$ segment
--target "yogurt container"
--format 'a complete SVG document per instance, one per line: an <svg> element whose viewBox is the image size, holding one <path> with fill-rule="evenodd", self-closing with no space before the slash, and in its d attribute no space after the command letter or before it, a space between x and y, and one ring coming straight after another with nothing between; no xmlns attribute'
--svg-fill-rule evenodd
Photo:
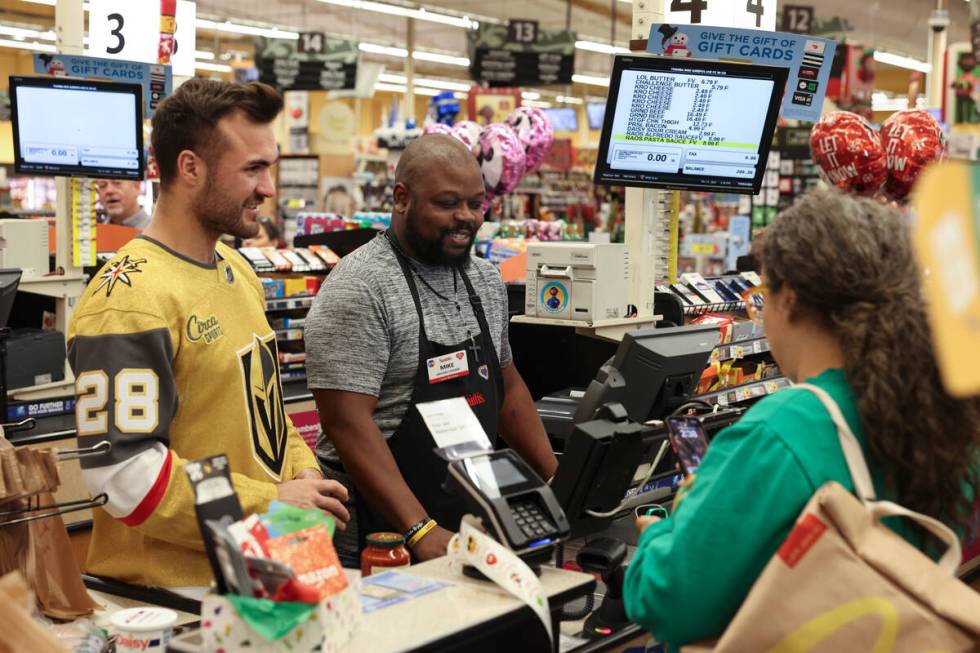
<svg viewBox="0 0 980 653"><path fill-rule="evenodd" d="M164 653L171 638L173 627L177 619L177 613L170 609L149 606L121 610L113 614L110 619L116 633L116 653Z"/></svg>

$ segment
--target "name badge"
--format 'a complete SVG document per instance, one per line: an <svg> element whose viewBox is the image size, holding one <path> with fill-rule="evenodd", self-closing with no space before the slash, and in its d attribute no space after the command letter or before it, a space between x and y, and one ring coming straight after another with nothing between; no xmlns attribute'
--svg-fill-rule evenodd
<svg viewBox="0 0 980 653"><path fill-rule="evenodd" d="M467 356L465 349L449 354L428 359L427 366L430 385L433 384L465 376L469 374L469 368Z"/></svg>

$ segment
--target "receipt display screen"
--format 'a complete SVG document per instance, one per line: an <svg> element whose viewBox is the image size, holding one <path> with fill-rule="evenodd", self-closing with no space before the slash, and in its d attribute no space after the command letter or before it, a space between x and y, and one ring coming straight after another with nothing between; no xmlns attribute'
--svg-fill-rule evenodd
<svg viewBox="0 0 980 653"><path fill-rule="evenodd" d="M36 175L81 176L140 180L143 176L144 160L143 147L142 88L138 85L80 80L55 77L11 77L11 89L15 154L15 167L18 173Z"/></svg>
<svg viewBox="0 0 980 653"><path fill-rule="evenodd" d="M650 57L617 57L612 76L596 171L596 182L609 185L708 190L737 193L756 193L761 186L788 72L782 68Z"/></svg>

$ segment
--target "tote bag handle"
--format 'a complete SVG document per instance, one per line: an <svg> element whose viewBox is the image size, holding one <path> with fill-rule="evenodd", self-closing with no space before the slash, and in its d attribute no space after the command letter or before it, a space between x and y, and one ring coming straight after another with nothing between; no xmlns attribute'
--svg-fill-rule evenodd
<svg viewBox="0 0 980 653"><path fill-rule="evenodd" d="M938 566L951 575L955 573L962 559L961 546L958 537L949 527L934 518L915 512L889 501L877 501L871 476L861 446L843 416L837 403L823 388L810 384L798 384L792 388L807 390L816 396L825 407L837 429L839 440L851 478L855 493L878 521L885 517L898 516L912 520L934 535L947 546L947 550L938 562Z"/></svg>

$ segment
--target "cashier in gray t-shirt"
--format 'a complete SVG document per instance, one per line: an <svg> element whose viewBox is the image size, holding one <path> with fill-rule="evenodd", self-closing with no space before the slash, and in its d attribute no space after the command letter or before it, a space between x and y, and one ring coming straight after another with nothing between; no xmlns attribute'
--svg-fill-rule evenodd
<svg viewBox="0 0 980 653"><path fill-rule="evenodd" d="M425 533L409 546L418 561L443 555L465 509L460 498L446 494L441 486L446 476L446 463L433 453L435 444L413 404L464 396L492 441L499 435L545 479L551 479L558 465L529 393L512 360L508 341L507 290L492 263L469 256L473 239L483 220L484 186L480 169L472 153L456 140L442 135L427 135L408 145L397 166L391 229L343 259L325 281L306 320L307 380L317 402L323 431L316 450L326 475L349 484L354 508L346 531L337 531L335 543L346 565L354 565L366 535L373 532Z"/></svg>

